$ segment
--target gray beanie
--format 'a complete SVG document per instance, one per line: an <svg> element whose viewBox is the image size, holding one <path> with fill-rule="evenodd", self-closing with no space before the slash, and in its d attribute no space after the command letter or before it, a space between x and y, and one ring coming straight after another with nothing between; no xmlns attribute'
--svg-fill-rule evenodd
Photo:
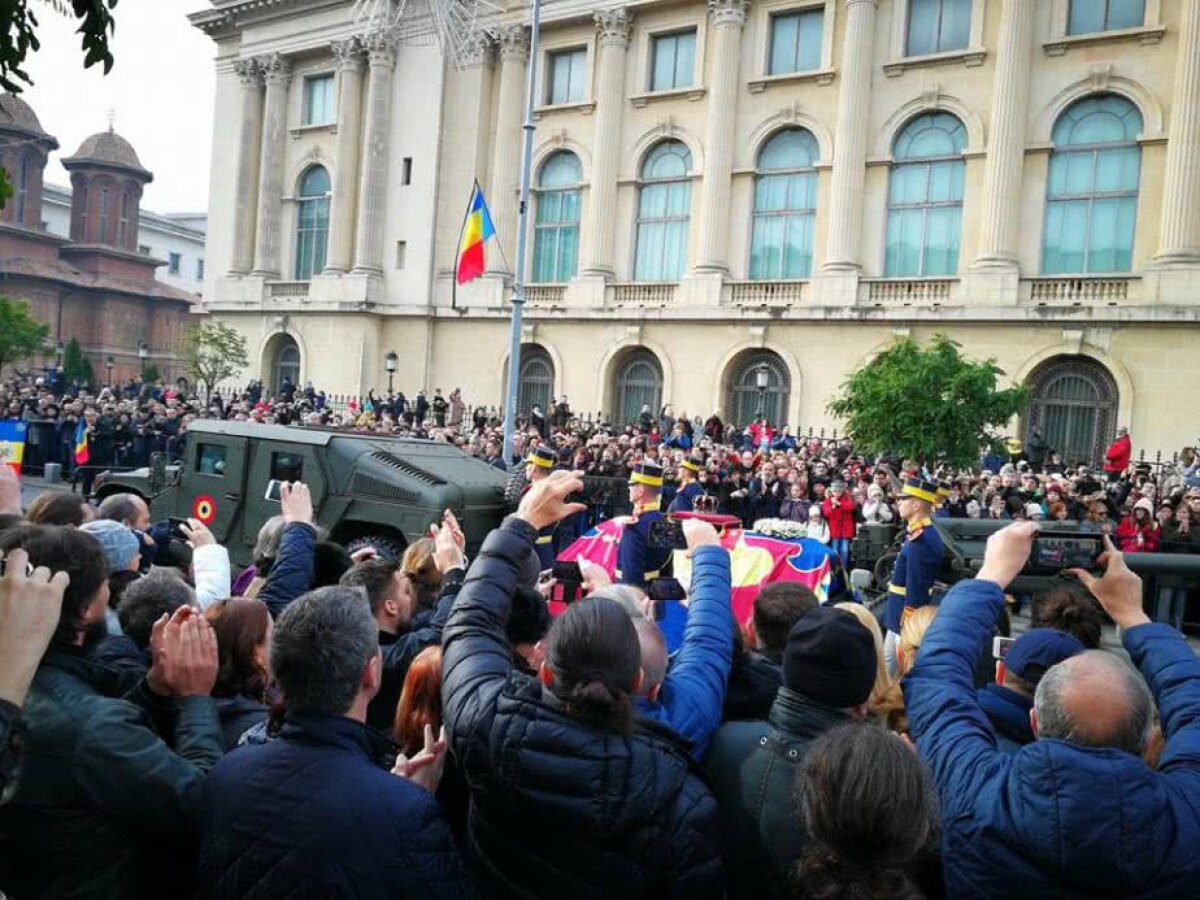
<svg viewBox="0 0 1200 900"><path fill-rule="evenodd" d="M140 542L131 529L117 521L101 519L89 522L80 526L80 530L90 535L100 544L109 567L109 574L128 569L130 563L140 549Z"/></svg>

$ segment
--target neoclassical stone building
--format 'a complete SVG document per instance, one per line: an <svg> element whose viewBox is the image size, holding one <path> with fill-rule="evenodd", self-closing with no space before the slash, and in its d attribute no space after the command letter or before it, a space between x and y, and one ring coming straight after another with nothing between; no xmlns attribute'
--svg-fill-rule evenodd
<svg viewBox="0 0 1200 900"><path fill-rule="evenodd" d="M1035 399L1020 430L1037 421L1069 456L1093 456L1120 424L1130 424L1138 445L1169 450L1197 440L1194 389L1200 378L1200 0L788 0L613 3L545 0L539 68L522 402L566 393L575 407L628 416L644 403L743 420L759 408L800 428L832 425L824 406L847 372L899 335L950 333L973 355L995 356L1012 379L1032 385ZM399 353L398 385L459 387L475 402L500 402L507 356L506 263L489 247L489 275L458 292L452 309L451 277L463 211L474 178L484 185L507 258L515 255L521 126L529 52L525 6L514 3L489 41L461 68L441 64L433 48L393 46L384 35L354 36L351 5L305 0L222 0L193 20L217 40L218 88L209 259L216 280L208 308L246 331L257 353L252 374L274 381L283 363L334 392L385 386L385 354Z"/></svg>

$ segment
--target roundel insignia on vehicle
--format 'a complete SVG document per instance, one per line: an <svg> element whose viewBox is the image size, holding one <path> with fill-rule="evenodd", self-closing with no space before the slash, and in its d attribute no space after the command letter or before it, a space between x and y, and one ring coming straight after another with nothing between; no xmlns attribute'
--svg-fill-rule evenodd
<svg viewBox="0 0 1200 900"><path fill-rule="evenodd" d="M206 526L211 525L216 518L217 508L215 502L211 496L207 495L201 495L195 499L192 512L194 518L198 520Z"/></svg>

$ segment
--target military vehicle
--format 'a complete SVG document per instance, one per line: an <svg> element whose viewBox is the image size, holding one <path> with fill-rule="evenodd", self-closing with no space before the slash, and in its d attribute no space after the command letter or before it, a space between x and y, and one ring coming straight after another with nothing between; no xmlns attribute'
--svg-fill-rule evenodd
<svg viewBox="0 0 1200 900"><path fill-rule="evenodd" d="M312 493L317 523L335 540L351 549L371 545L387 557L398 558L411 542L424 536L447 508L455 513L467 537L469 554L474 552L490 530L499 524L505 511L506 474L446 443L317 429L197 419L190 424L185 458L169 465L158 455L150 468L98 476L92 491L99 501L114 493L133 492L149 502L154 521L172 517L201 519L238 564L249 564L260 526L282 510L278 501L265 497L271 481L304 481Z"/></svg>

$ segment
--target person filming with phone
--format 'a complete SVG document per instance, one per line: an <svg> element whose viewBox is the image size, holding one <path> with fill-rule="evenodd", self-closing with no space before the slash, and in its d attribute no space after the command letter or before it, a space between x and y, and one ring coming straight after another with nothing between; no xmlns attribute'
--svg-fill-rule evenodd
<svg viewBox="0 0 1200 900"><path fill-rule="evenodd" d="M1004 604L1004 590L1028 564L1038 531L1037 523L1021 521L991 535L978 576L954 585L929 629L916 664L903 683L913 740L934 774L942 805L945 888L948 896L1076 896L1171 897L1195 896L1198 872L1195 848L1200 836L1200 661L1176 629L1150 621L1143 609L1143 584L1108 538L1091 569L1068 569L1091 593L1119 626L1132 666L1116 654L1090 649L1049 667L1038 682L1028 720L1036 741L1006 754L976 693L973 673ZM1143 759L1157 705L1165 744L1156 770Z"/></svg>

